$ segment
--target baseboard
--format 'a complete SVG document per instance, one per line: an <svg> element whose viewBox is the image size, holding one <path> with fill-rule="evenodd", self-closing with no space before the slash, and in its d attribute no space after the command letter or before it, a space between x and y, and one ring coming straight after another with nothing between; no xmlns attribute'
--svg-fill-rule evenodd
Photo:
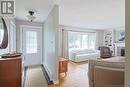
<svg viewBox="0 0 130 87"><path fill-rule="evenodd" d="M55 81L52 82L56 85L60 84L59 83L59 80Z"/></svg>
<svg viewBox="0 0 130 87"><path fill-rule="evenodd" d="M24 72L22 73L24 73L22 86L25 87L26 77L27 79L27 73L28 67L26 67L28 66L24 67Z"/></svg>
<svg viewBox="0 0 130 87"><path fill-rule="evenodd" d="M43 73L46 79L48 85L54 84L53 83L53 81L50 74L49 74L48 70L46 66L42 64L41 66L42 66Z"/></svg>

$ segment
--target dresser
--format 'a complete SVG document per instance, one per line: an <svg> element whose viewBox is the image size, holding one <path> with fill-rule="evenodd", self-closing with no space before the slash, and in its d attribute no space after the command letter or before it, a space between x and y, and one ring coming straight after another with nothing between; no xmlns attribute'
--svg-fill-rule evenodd
<svg viewBox="0 0 130 87"><path fill-rule="evenodd" d="M12 58L0 58L0 87L22 87L22 58L20 57L16 57Z"/></svg>

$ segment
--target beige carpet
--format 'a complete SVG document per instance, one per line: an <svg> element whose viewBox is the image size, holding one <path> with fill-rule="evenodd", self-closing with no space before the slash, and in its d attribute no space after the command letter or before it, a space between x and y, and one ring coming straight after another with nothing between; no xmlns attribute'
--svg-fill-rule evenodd
<svg viewBox="0 0 130 87"><path fill-rule="evenodd" d="M30 66L28 70L27 71L27 76L26 74L27 77L26 78L25 87L48 87L46 81L46 80L43 74L41 66Z"/></svg>

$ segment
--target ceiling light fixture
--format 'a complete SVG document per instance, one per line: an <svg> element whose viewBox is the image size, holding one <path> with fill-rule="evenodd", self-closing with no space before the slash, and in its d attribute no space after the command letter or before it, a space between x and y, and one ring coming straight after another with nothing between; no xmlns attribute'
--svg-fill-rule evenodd
<svg viewBox="0 0 130 87"><path fill-rule="evenodd" d="M36 17L34 15L34 11L28 11L29 15L27 17L31 23L32 22L33 22Z"/></svg>

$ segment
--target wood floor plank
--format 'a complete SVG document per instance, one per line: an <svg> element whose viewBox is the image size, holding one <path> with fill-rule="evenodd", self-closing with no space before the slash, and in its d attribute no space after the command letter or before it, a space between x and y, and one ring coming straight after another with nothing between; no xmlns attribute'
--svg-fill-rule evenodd
<svg viewBox="0 0 130 87"><path fill-rule="evenodd" d="M58 85L49 85L49 87L89 87L88 80L88 62L87 61L85 62L76 63L72 62L69 62L68 69L69 69L66 77L64 77L64 74L60 74L59 76L60 80L60 84Z"/></svg>

